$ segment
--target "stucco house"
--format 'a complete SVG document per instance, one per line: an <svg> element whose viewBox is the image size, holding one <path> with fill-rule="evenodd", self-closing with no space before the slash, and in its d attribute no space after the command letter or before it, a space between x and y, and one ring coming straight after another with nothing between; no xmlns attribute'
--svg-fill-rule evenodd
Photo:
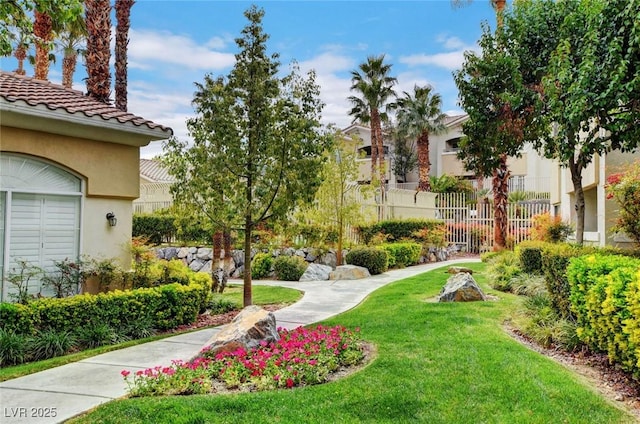
<svg viewBox="0 0 640 424"><path fill-rule="evenodd" d="M129 245L132 228L132 201L139 197L140 185L139 163L140 147L172 135L172 129L97 101L76 90L70 90L49 82L0 71L0 273L2 277L1 301L7 300L10 285L4 280L20 259L45 269L51 269L53 262L87 255L94 258L112 258L123 267L130 267Z"/></svg>
<svg viewBox="0 0 640 424"><path fill-rule="evenodd" d="M465 170L462 162L456 157L459 150L458 144L463 135L462 124L468 120L468 114L446 116L444 123L445 129L441 134L429 134L431 171L432 176L452 175L471 180L475 183L475 177L472 172ZM510 191L527 191L547 193L550 189L552 162L540 156L530 144L523 148L520 157L509 157L507 162L511 173L510 186ZM360 181L370 181L371 131L369 127L355 124L342 130L343 134L350 137L354 136L359 142L357 149L364 153L360 161ZM418 182L418 170L416 169L408 174L406 180L399 179L391 170L391 166L387 166L387 180L388 186L408 189L415 189ZM393 154L393 141L385 139L383 142L387 164ZM491 188L491 178L484 180L484 188Z"/></svg>

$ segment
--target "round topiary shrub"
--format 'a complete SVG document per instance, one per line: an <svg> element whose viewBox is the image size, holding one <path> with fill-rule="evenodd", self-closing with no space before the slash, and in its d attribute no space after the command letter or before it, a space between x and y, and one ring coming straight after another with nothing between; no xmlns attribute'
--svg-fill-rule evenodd
<svg viewBox="0 0 640 424"><path fill-rule="evenodd" d="M299 256L279 256L274 261L274 269L277 279L285 281L298 281L308 267L308 263L304 259Z"/></svg>
<svg viewBox="0 0 640 424"><path fill-rule="evenodd" d="M251 266L251 275L253 279L258 279L267 277L270 275L273 265L273 256L269 253L257 253L254 257Z"/></svg>
<svg viewBox="0 0 640 424"><path fill-rule="evenodd" d="M388 269L388 253L385 251L370 247L363 248L356 248L350 251L346 256L346 263L367 268L372 275L380 274Z"/></svg>

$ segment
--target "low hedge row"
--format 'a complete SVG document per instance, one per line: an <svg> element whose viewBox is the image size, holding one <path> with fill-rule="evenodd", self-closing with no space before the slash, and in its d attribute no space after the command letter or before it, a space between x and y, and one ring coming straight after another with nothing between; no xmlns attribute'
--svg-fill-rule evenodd
<svg viewBox="0 0 640 424"><path fill-rule="evenodd" d="M365 225L357 227L358 233L362 239L361 242L365 244L370 244L372 240L376 235L383 234L387 236L389 241L399 241L405 239L410 239L414 238L414 233L426 229L429 231L439 229L444 225L443 221L432 219L409 219L407 220L389 220L383 221L370 225Z"/></svg>
<svg viewBox="0 0 640 424"><path fill-rule="evenodd" d="M175 283L154 287L123 291L118 290L95 295L87 294L64 298L45 298L36 300L25 305L6 303L0 304L0 329L20 334L34 334L36 330L50 330L60 331L97 324L106 324L115 329L137 321L149 321L154 329L164 330L195 322L198 313L205 310L211 287L211 278L208 274L191 272L188 285Z"/></svg>
<svg viewBox="0 0 640 424"><path fill-rule="evenodd" d="M640 259L614 255L608 255L597 253L571 259L566 271L570 287L570 297L572 309L577 317L577 336L593 350L607 352L610 362L619 364L624 369L632 373L636 378L640 378Z"/></svg>
<svg viewBox="0 0 640 424"><path fill-rule="evenodd" d="M410 242L404 242L400 243L385 243L377 247L387 252L388 258L388 267L393 268L395 267L400 268L412 265L418 264L420 259L422 248L421 244Z"/></svg>

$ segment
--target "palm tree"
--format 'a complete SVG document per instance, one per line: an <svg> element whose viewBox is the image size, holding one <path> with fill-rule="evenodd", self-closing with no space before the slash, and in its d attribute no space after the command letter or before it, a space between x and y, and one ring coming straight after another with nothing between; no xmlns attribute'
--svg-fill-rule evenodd
<svg viewBox="0 0 640 424"><path fill-rule="evenodd" d="M430 191L430 170L429 133L436 134L444 130L444 119L446 115L441 112L442 101L441 97L438 93L433 93L433 88L428 85L421 87L415 85L413 95L404 91L404 97L399 100L398 123L401 132L410 137L416 138L416 142L418 154L418 160L419 180L417 191Z"/></svg>
<svg viewBox="0 0 640 424"><path fill-rule="evenodd" d="M86 82L88 95L97 100L106 103L110 102L109 98L111 93L110 54L111 20L110 14L111 8L109 0L85 0L85 20L87 27L87 42L85 59L88 76Z"/></svg>
<svg viewBox="0 0 640 424"><path fill-rule="evenodd" d="M499 250L505 248L508 231L508 217L507 213L508 197L508 181L510 177L510 173L507 164L507 155L503 153L500 157L500 162L499 167L493 172L492 186L494 197L494 250ZM502 27L503 23L503 15L506 4L506 0L490 0L491 5L496 12L497 27ZM455 6L459 6L465 3L470 3L472 0L451 0Z"/></svg>
<svg viewBox="0 0 640 424"><path fill-rule="evenodd" d="M24 69L24 62L27 58L29 46L29 39L20 29L19 32L15 47L13 51L13 55L16 59L18 63L18 67L13 71L19 75L25 75L26 73Z"/></svg>
<svg viewBox="0 0 640 424"><path fill-rule="evenodd" d="M62 85L67 88L72 88L73 81L73 77L76 68L78 55L84 54L85 50L81 47L86 40L87 36L87 31L84 17L80 14L65 22L63 22L59 28L54 26L54 30L57 34L57 42L58 48L62 51L64 56L62 66Z"/></svg>
<svg viewBox="0 0 640 424"><path fill-rule="evenodd" d="M50 44L53 38L53 22L51 17L42 2L36 2L36 8L34 12L34 22L33 29L34 33L36 50L35 61L35 73L34 78L42 80L48 80Z"/></svg>
<svg viewBox="0 0 640 424"><path fill-rule="evenodd" d="M383 192L385 179L384 156L382 133L382 122L388 120L387 109L393 107L393 103L388 101L396 95L392 87L398 82L396 78L390 76L391 64L384 64L384 55L378 56L369 56L366 62L360 64L358 70L351 71L352 79L351 91L356 91L360 95L347 97L353 106L349 114L354 117L353 123L358 122L365 124L369 123L371 127L371 176L372 182L378 178Z"/></svg>
<svg viewBox="0 0 640 424"><path fill-rule="evenodd" d="M128 34L130 26L130 15L131 9L135 1L133 0L116 0L115 5L116 19L117 19L115 47L115 104L116 108L123 111L127 111L127 64Z"/></svg>

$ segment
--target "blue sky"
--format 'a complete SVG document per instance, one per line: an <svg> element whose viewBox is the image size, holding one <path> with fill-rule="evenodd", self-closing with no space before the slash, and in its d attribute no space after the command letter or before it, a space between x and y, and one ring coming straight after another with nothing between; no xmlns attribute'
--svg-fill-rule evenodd
<svg viewBox="0 0 640 424"><path fill-rule="evenodd" d="M449 113L460 113L452 72L462 64L464 50L476 50L483 20L495 27L495 15L487 0L476 0L457 8L452 7L450 0L398 1L219 1L137 0L132 10L129 52L129 111L173 128L177 137L188 138L185 120L193 114L191 103L194 91L194 82L200 82L206 73L225 76L232 67L237 49L234 41L247 22L243 12L253 3L264 9L263 28L270 36L268 47L270 53L279 52L284 72L292 60L297 60L302 70L315 69L323 100L326 104L323 121L345 128L351 123L347 98L350 94L350 73L370 55L386 54L386 61L392 65L392 74L398 78L397 92L410 91L414 84L431 84L443 98L443 110ZM142 150L142 157L149 158L161 153L161 143L153 143ZM85 91L83 65L79 65L75 78L75 88ZM50 72L50 80L56 84L61 82L60 59ZM2 58L2 70L15 70L15 62L8 58ZM27 68L27 75L33 75L32 69Z"/></svg>

